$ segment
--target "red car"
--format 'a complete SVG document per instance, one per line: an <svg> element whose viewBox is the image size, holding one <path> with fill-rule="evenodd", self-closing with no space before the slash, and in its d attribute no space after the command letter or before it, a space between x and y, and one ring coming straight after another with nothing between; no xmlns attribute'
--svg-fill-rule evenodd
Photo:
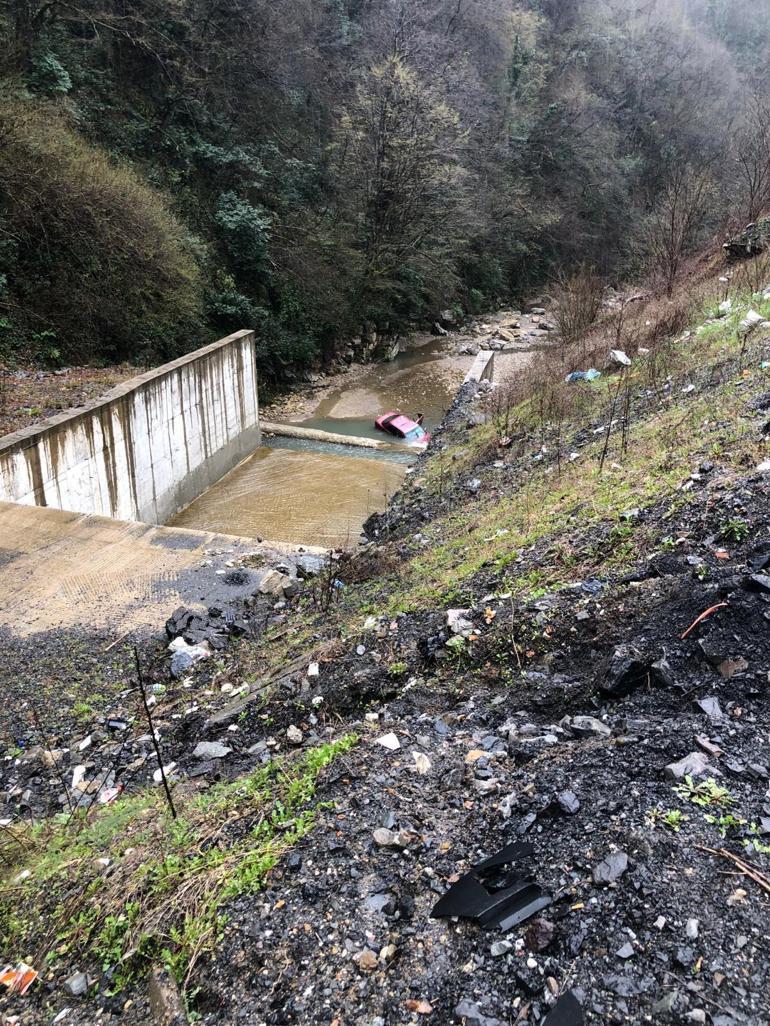
<svg viewBox="0 0 770 1026"><path fill-rule="evenodd" d="M423 429L419 423L397 412L389 412L382 415L375 420L375 428L392 435L411 444L427 445L430 440L430 434Z"/></svg>

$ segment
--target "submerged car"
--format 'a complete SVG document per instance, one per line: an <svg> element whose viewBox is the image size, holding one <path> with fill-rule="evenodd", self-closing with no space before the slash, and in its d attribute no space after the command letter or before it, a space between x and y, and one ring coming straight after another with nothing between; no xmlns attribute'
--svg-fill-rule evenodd
<svg viewBox="0 0 770 1026"><path fill-rule="evenodd" d="M408 417L397 412L389 412L375 419L375 428L394 436L410 444L427 445L430 440L430 434L424 430L420 424Z"/></svg>

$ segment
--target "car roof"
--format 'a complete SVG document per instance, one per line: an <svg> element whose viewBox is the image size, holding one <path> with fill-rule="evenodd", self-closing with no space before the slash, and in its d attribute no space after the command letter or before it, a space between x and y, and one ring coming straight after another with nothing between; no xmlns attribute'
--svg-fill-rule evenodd
<svg viewBox="0 0 770 1026"><path fill-rule="evenodd" d="M391 425L405 432L410 430L417 426L415 422L406 416L397 413L389 422Z"/></svg>

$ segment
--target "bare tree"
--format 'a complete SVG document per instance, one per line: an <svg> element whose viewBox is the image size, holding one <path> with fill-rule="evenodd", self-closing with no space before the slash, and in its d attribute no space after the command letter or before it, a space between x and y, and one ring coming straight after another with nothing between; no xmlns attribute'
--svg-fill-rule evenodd
<svg viewBox="0 0 770 1026"><path fill-rule="evenodd" d="M654 268L662 276L666 294L670 296L684 259L696 244L707 212L713 182L710 163L697 167L683 161L675 164L672 169L669 181L654 209L649 231L649 245Z"/></svg>
<svg viewBox="0 0 770 1026"><path fill-rule="evenodd" d="M770 101L764 96L754 95L748 107L746 122L737 139L736 160L738 183L744 200L746 220L753 221L764 212L770 202Z"/></svg>

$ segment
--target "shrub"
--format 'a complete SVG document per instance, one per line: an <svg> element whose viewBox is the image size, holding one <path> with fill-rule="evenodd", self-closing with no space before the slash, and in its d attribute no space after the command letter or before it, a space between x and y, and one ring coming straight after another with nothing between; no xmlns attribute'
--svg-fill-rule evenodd
<svg viewBox="0 0 770 1026"><path fill-rule="evenodd" d="M245 273L259 272L263 267L267 254L270 225L270 216L264 208L255 206L231 192L226 192L219 198L215 219L229 258L236 270Z"/></svg>
<svg viewBox="0 0 770 1026"><path fill-rule="evenodd" d="M61 116L45 108L8 101L0 103L0 270L6 277L9 296L5 301L18 338L52 331L63 360L111 359L128 357L165 358L201 343L201 291L198 268L181 229L161 197L134 172L111 161L107 155L78 136Z"/></svg>
<svg viewBox="0 0 770 1026"><path fill-rule="evenodd" d="M601 310L603 285L600 278L590 269L583 268L569 278L562 278L554 302L553 315L560 341L571 345L583 338L595 322Z"/></svg>

